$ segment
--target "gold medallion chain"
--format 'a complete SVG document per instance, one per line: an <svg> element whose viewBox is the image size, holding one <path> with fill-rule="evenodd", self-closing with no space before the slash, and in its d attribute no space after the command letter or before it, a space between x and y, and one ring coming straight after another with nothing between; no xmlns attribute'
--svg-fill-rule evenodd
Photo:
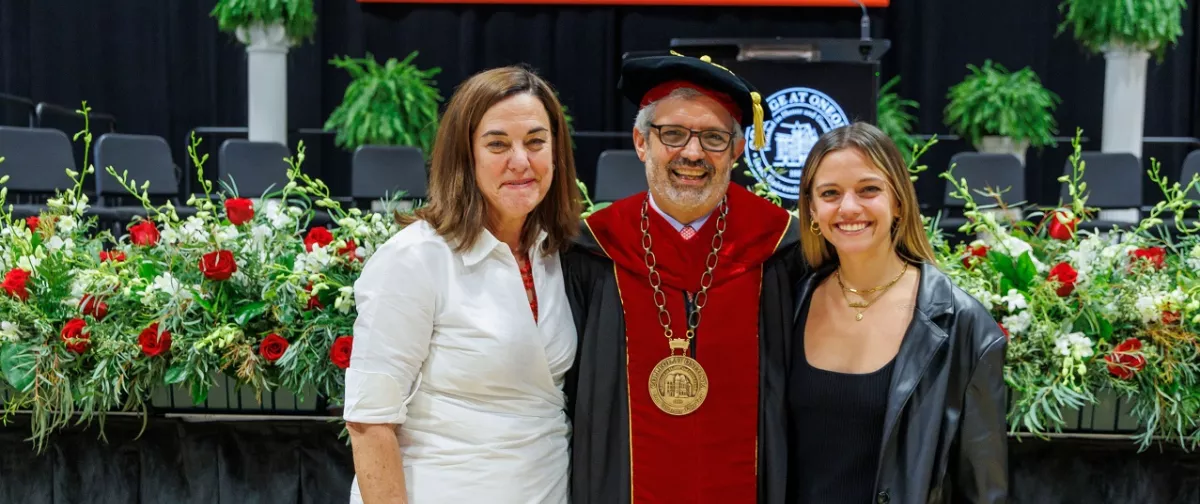
<svg viewBox="0 0 1200 504"><path fill-rule="evenodd" d="M688 327L685 339L674 338L674 334L671 328L671 317L666 308L666 296L661 289L661 275L656 271L657 261L651 248L652 242L649 232L650 223L649 216L649 198L643 202L641 216L642 246L651 286L654 290L653 298L658 310L658 318L671 349L671 355L678 349L686 351L690 345L700 321L700 313L707 301L707 291L713 280L713 273L718 261L718 251L723 247L723 234L725 230L728 206L724 197L719 206L719 212L715 223L716 231L711 243L712 247L706 261L706 270L701 276L701 287L694 299L692 312L688 314Z"/></svg>

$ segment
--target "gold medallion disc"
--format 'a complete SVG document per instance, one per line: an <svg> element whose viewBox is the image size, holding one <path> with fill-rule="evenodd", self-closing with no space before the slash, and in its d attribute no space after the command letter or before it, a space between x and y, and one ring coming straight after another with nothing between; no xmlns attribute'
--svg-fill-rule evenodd
<svg viewBox="0 0 1200 504"><path fill-rule="evenodd" d="M707 375L698 362L686 356L673 355L662 360L652 370L649 380L649 390L651 398L659 409L669 414L679 416L686 415L696 411L705 400L709 386Z"/></svg>

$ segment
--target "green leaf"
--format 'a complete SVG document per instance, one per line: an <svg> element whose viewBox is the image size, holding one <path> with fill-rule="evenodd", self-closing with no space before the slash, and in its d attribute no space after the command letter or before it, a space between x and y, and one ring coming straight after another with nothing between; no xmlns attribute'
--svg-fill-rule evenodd
<svg viewBox="0 0 1200 504"><path fill-rule="evenodd" d="M1101 316L1097 316L1097 321L1099 325L1099 331L1100 339L1105 340L1110 340L1114 331L1114 327L1112 325L1108 320Z"/></svg>
<svg viewBox="0 0 1200 504"><path fill-rule="evenodd" d="M1002 274L1004 278L1009 280L1013 286L1018 286L1022 284L1016 268L1011 257L1001 253L989 250L987 254L988 258L994 269ZM1003 293L1007 293L1006 289Z"/></svg>
<svg viewBox="0 0 1200 504"><path fill-rule="evenodd" d="M1000 280L1000 292L1007 293L1009 290L1016 289L1016 287L1010 279L1006 277L1002 277Z"/></svg>
<svg viewBox="0 0 1200 504"><path fill-rule="evenodd" d="M1037 275L1037 270L1034 264L1029 251L1024 251L1018 259L1016 272L1018 280L1017 285L1020 290L1027 290L1031 284L1033 280Z"/></svg>
<svg viewBox="0 0 1200 504"><path fill-rule="evenodd" d="M146 260L142 262L138 269L138 273L141 278L152 282L161 272L153 261Z"/></svg>
<svg viewBox="0 0 1200 504"><path fill-rule="evenodd" d="M28 345L21 343L6 343L0 349L0 367L6 379L16 390L24 392L29 390L35 380L34 367L37 358Z"/></svg>
<svg viewBox="0 0 1200 504"><path fill-rule="evenodd" d="M194 301L208 312L213 312L213 306L212 302L204 298L199 292L194 289L190 289Z"/></svg>
<svg viewBox="0 0 1200 504"><path fill-rule="evenodd" d="M169 367L165 373L164 380L166 384L171 385L181 383L186 379L188 374L187 367L185 362L176 362Z"/></svg>
<svg viewBox="0 0 1200 504"><path fill-rule="evenodd" d="M267 311L269 305L264 301L253 302L242 307L235 316L235 320L239 325L244 326L252 319L261 315Z"/></svg>
<svg viewBox="0 0 1200 504"><path fill-rule="evenodd" d="M208 385L202 381L204 380L196 380L191 383L191 393L194 405L200 405L205 403L207 399L208 389Z"/></svg>

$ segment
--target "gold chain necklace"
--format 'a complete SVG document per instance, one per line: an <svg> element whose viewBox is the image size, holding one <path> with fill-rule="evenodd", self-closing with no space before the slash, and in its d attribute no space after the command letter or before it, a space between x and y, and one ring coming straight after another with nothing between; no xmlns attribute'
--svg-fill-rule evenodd
<svg viewBox="0 0 1200 504"><path fill-rule="evenodd" d="M855 320L860 322L863 318L863 313L897 283L907 271L909 264L905 261L903 270L896 277L886 284L862 291L846 287L843 282L840 275L840 268L835 271L836 280L841 290L842 295L849 307L856 310L856 315ZM847 294L848 292L857 294L862 297L865 301L861 302L852 302ZM865 295L877 291L882 291L872 299L867 300Z"/></svg>
<svg viewBox="0 0 1200 504"><path fill-rule="evenodd" d="M713 280L713 273L718 261L717 253L722 248L728 208L724 197L719 206L720 210L715 223L716 233L712 240L712 249L706 260L706 270L701 276L701 288L694 298L692 311L688 315L688 326L686 338L676 338L670 326L671 320L670 314L666 309L666 296L661 289L661 276L656 270L657 262L651 247L649 212L649 198L643 202L641 216L642 246L650 284L654 291L653 298L658 310L658 321L663 327L671 353L656 365L650 374L649 383L650 396L659 409L671 415L686 415L698 409L706 397L709 387L706 373L698 362L686 355L700 322L700 313L707 301L707 291ZM674 355L677 350L683 351L684 355Z"/></svg>

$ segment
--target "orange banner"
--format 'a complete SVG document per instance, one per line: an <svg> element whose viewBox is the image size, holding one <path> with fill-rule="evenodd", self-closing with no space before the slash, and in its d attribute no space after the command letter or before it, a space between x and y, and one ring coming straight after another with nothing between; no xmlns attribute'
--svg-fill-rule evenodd
<svg viewBox="0 0 1200 504"><path fill-rule="evenodd" d="M697 6L735 6L758 7L783 6L804 7L858 7L857 3L851 0L358 0L359 3L392 3L415 4L514 4L593 5ZM860 0L867 7L888 7L890 0Z"/></svg>

